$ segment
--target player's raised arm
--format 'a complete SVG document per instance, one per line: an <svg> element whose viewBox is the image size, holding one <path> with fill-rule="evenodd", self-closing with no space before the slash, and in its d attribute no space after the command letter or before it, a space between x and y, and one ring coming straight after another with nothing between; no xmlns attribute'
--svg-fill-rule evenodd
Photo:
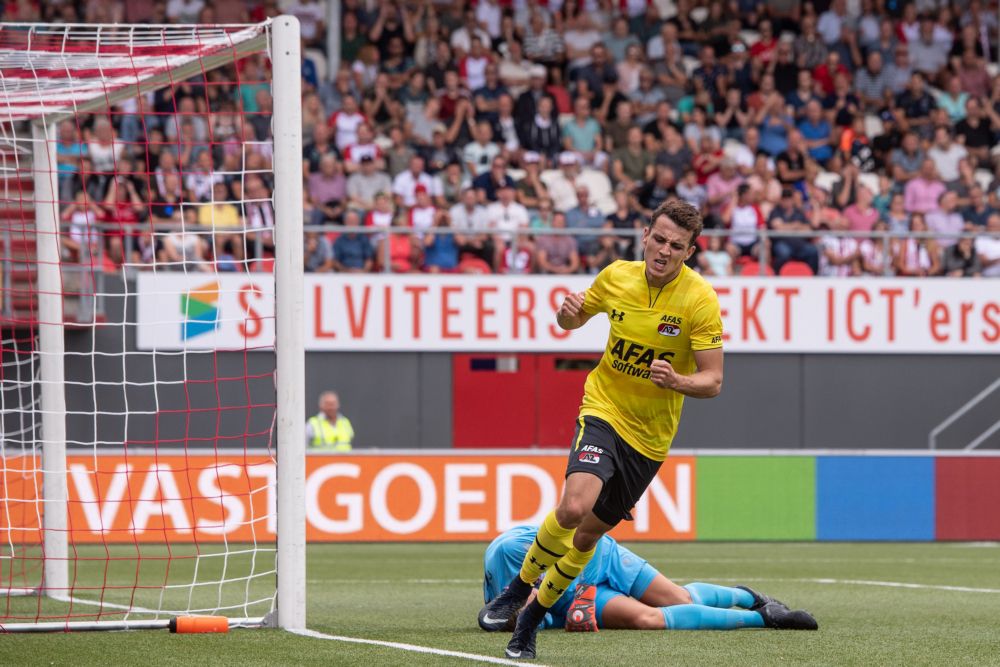
<svg viewBox="0 0 1000 667"><path fill-rule="evenodd" d="M586 294L584 291L577 293L571 293L567 295L557 314L557 322L562 329L567 330L571 330L579 328L591 318L592 314L586 313L583 308Z"/></svg>
<svg viewBox="0 0 1000 667"><path fill-rule="evenodd" d="M697 367L697 371L690 375L684 375L677 373L668 361L657 360L653 361L650 367L650 380L659 387L668 388L690 397L697 398L713 398L721 392L723 377L723 351L721 347L707 350L697 350L693 352L694 357Z"/></svg>

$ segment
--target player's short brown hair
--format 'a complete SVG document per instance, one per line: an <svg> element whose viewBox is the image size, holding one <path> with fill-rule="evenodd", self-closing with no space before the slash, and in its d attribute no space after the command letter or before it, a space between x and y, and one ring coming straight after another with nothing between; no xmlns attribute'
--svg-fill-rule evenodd
<svg viewBox="0 0 1000 667"><path fill-rule="evenodd" d="M674 198L670 198L657 207L648 221L647 226L652 227L660 216L666 216L679 227L691 232L690 246L694 245L703 228L703 219L697 208L682 200Z"/></svg>

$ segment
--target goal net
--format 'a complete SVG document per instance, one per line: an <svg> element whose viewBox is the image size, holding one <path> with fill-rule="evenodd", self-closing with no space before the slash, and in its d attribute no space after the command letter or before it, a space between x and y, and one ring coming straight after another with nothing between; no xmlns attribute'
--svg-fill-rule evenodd
<svg viewBox="0 0 1000 667"><path fill-rule="evenodd" d="M232 625L304 627L304 563L301 296L302 251L300 65L298 22L284 15L262 24L238 26L0 24L0 572L0 631L165 627L174 616L225 615Z"/></svg>

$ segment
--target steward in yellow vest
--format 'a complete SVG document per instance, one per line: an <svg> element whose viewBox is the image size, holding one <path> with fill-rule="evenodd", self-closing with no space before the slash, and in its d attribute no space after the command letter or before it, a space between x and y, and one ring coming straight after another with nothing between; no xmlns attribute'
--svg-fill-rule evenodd
<svg viewBox="0 0 1000 667"><path fill-rule="evenodd" d="M354 433L352 425L349 419L339 413L339 398L336 393L328 391L321 394L319 401L320 412L308 420L306 426L306 446L312 450L345 452L351 450Z"/></svg>

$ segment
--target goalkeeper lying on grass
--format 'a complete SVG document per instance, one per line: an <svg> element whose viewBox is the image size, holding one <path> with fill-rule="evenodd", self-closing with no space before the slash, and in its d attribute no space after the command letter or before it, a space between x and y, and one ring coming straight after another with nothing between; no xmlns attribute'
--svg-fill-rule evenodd
<svg viewBox="0 0 1000 667"><path fill-rule="evenodd" d="M692 583L682 587L672 582L645 561L606 535L600 539L594 556L578 578L574 580L545 617L542 628L564 627L568 631L596 631L600 628L628 629L728 630L742 628L762 628L815 630L819 626L808 612L788 609L784 604L743 586L734 588L704 583ZM524 557L534 540L537 527L520 526L511 529L497 537L487 548L484 559L484 598L487 603L500 594L502 586L520 570ZM511 630L516 614L494 619L485 607L479 614L479 626L487 631Z"/></svg>

